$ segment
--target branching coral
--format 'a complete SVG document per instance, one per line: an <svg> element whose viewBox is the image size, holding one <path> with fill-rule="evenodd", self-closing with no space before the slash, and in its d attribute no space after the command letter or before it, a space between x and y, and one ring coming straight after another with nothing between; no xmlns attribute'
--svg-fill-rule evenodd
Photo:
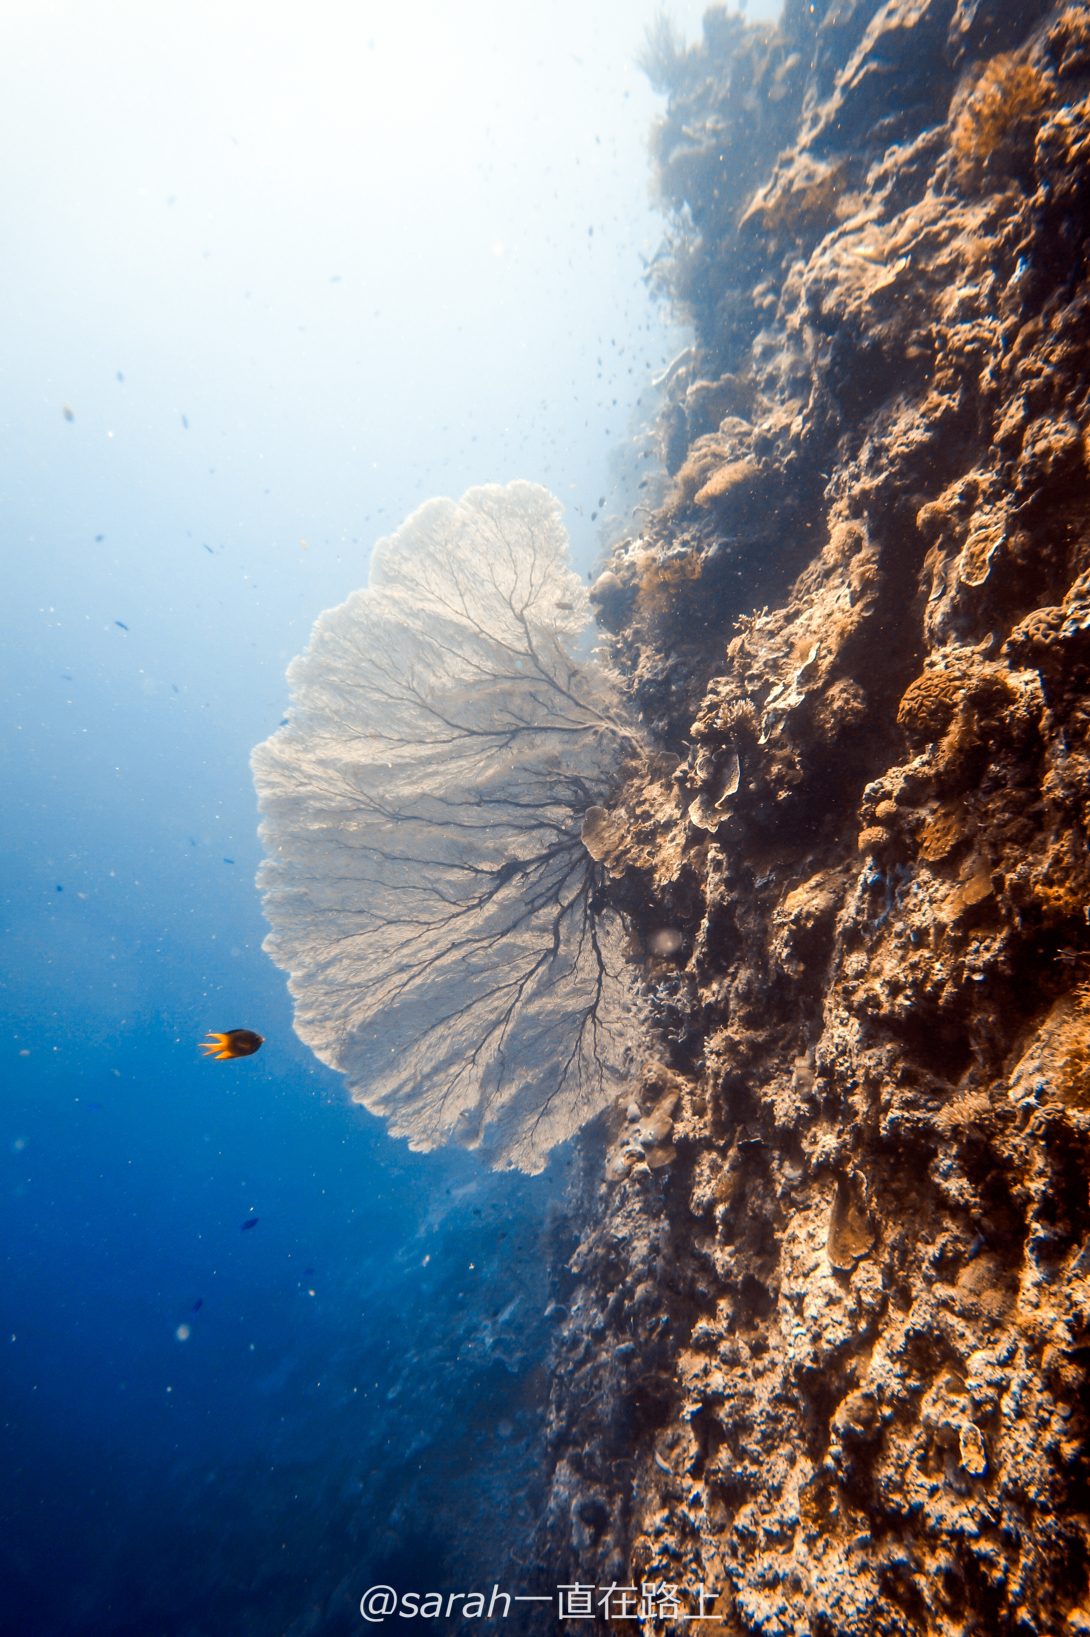
<svg viewBox="0 0 1090 1637"><path fill-rule="evenodd" d="M306 653L288 670L295 697L290 723L252 755L267 857L258 877L272 929L264 947L291 975L296 1030L322 1060L347 1075L352 1094L419 1149L453 1140L487 1149L496 1164L539 1171L549 1150L605 1105L640 1033L620 920L597 904L598 868L579 836L583 817L609 794L620 759L635 744L609 673L575 653L588 619L587 595L569 566L559 504L539 486L518 483L427 503L373 553L370 587L319 618Z"/></svg>

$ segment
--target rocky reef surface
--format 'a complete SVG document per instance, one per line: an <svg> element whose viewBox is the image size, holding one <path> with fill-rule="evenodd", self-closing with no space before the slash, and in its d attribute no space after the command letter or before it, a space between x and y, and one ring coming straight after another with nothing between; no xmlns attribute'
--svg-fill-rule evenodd
<svg viewBox="0 0 1090 1637"><path fill-rule="evenodd" d="M618 542L590 592L631 698L658 750L587 823L605 897L630 919L661 1047L588 1145L577 1250L554 1274L556 1340L546 1435L550 1492L533 1550L553 1581L707 1589L710 1633L1090 1632L1090 1502L1085 1455L1090 1324L1090 694L1090 175L1090 8L990 0L790 1L778 29L711 9L701 43L684 52L660 29L648 64L671 98L653 142L659 189L672 227L653 272L695 337L662 384L661 445L669 482L638 536ZM684 1629L661 1596L635 1615L646 1630Z"/></svg>

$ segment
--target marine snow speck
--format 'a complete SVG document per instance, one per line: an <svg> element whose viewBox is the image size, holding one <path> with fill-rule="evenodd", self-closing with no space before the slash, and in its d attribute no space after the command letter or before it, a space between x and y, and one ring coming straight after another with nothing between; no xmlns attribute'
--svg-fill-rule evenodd
<svg viewBox="0 0 1090 1637"><path fill-rule="evenodd" d="M199 1044L207 1056L220 1060L248 1056L253 1054L262 1046L264 1038L251 1030L243 1029L236 1029L222 1033L217 1033L210 1031L207 1039Z"/></svg>

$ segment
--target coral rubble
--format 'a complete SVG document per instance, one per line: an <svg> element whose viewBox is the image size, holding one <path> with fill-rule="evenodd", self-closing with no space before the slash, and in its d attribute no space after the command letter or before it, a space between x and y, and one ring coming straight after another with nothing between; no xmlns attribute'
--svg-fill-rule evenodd
<svg viewBox="0 0 1090 1637"><path fill-rule="evenodd" d="M722 1633L1090 1632L1090 1505L1085 1458L1090 1317L1090 700L1090 283L1090 6L902 0L809 6L790 0L778 29L709 11L701 44L682 53L660 29L651 68L672 94L654 148L672 231L655 273L695 338L663 383L662 456L673 485L639 537L617 543L591 593L636 707L663 752L586 821L604 892L635 928L660 1051L611 1114L564 1295L549 1411L551 1502L535 1547L569 1581L708 1588ZM669 1604L641 1616L645 1629L671 1629Z"/></svg>

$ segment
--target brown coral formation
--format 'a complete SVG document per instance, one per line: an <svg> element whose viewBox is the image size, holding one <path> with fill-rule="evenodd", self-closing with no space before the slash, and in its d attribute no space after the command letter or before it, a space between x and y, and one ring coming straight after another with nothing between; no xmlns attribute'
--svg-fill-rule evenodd
<svg viewBox="0 0 1090 1637"><path fill-rule="evenodd" d="M587 817L605 893L630 917L662 1050L606 1130L557 1352L551 1400L552 1502L538 1550L571 1580L714 1590L714 1631L738 1635L1090 1631L1090 1504L1085 1453L1090 1322L1090 510L1090 184L1090 7L890 0L883 6L788 7L778 32L710 12L702 45L660 67L673 95L657 144L663 198L676 209L663 283L695 329L691 356L666 384L661 437L673 487L639 538L618 544L592 592L635 703L671 761L632 770L613 810ZM674 1629L671 1614L644 1613L646 1629Z"/></svg>

